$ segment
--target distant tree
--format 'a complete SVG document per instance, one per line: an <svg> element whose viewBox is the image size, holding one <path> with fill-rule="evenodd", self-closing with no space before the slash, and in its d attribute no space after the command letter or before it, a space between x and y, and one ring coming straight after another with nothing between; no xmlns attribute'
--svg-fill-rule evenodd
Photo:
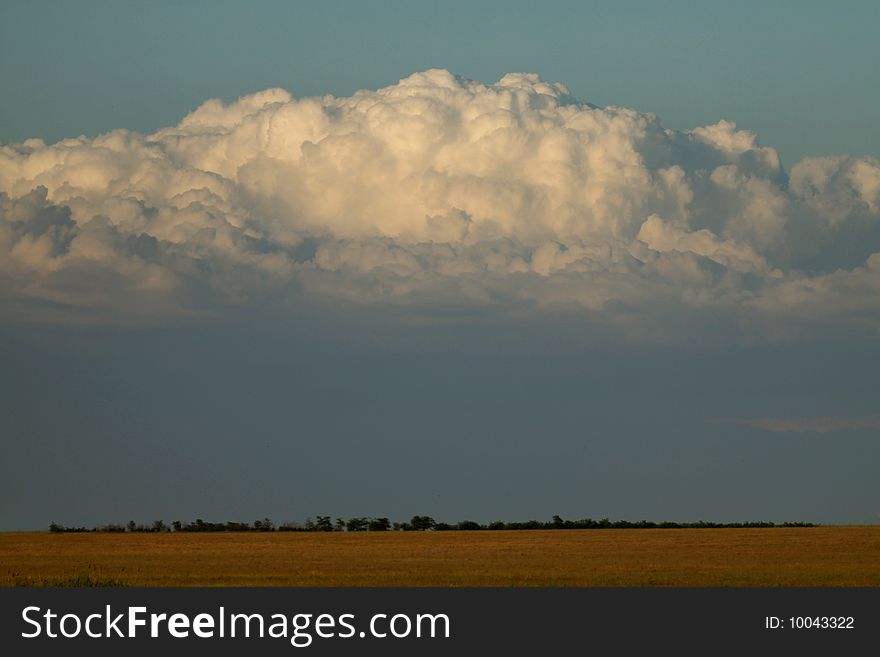
<svg viewBox="0 0 880 657"><path fill-rule="evenodd" d="M157 520L153 522L153 532L163 532L167 530L167 528L163 520Z"/></svg>
<svg viewBox="0 0 880 657"><path fill-rule="evenodd" d="M134 532L137 528L137 526L134 520L130 520L127 525L127 530L130 532Z"/></svg>
<svg viewBox="0 0 880 657"><path fill-rule="evenodd" d="M181 521L177 520L173 521L172 522L172 527L175 532L181 531L182 527L182 525Z"/></svg>
<svg viewBox="0 0 880 657"><path fill-rule="evenodd" d="M421 516L417 515L412 517L409 523L414 531L426 531L434 528L435 524L436 524L433 518L429 516Z"/></svg>
<svg viewBox="0 0 880 657"><path fill-rule="evenodd" d="M332 527L330 516L317 516L315 523L314 529L317 531L321 531L328 532L333 531L333 525Z"/></svg>
<svg viewBox="0 0 880 657"><path fill-rule="evenodd" d="M475 521L465 520L466 521L459 522L456 526L458 530L478 530L483 529L481 525Z"/></svg>
<svg viewBox="0 0 880 657"><path fill-rule="evenodd" d="M374 518L369 521L368 527L369 531L389 531L391 528L391 523L387 517L380 517L378 518Z"/></svg>
<svg viewBox="0 0 880 657"><path fill-rule="evenodd" d="M346 521L342 518L337 518L335 522L334 530L340 532L345 530Z"/></svg>
<svg viewBox="0 0 880 657"><path fill-rule="evenodd" d="M369 522L368 522L367 518L359 517L351 518L345 522L346 531L352 532L365 531L368 529Z"/></svg>
<svg viewBox="0 0 880 657"><path fill-rule="evenodd" d="M52 522L49 526L49 531L55 533L64 532L65 528L61 525L54 522Z"/></svg>

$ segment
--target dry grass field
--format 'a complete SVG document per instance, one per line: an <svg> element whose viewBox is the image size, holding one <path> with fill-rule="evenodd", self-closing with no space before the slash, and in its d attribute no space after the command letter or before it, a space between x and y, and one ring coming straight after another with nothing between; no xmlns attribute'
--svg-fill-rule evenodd
<svg viewBox="0 0 880 657"><path fill-rule="evenodd" d="M139 586L718 586L880 586L880 526L807 528L512 531L443 532L308 533L100 534L0 533L0 586L59 586L82 585Z"/></svg>

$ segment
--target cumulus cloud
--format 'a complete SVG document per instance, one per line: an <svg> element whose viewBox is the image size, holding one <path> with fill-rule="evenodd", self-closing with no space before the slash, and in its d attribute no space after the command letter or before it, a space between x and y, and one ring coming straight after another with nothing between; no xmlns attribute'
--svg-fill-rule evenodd
<svg viewBox="0 0 880 657"><path fill-rule="evenodd" d="M47 144L36 139L0 148L0 303L13 315L53 321L159 321L246 305L266 296L298 302L313 297L417 307L445 304L580 309L597 321L664 330L670 314L714 313L782 333L814 325L880 327L880 162L872 158L837 157L807 158L786 172L776 152L728 121L684 131L665 130L655 116L620 107L600 108L574 99L563 84L547 83L534 74L510 73L494 84L477 83L439 69L414 74L392 86L347 97L295 98L285 90L269 89L228 104L210 99L176 125L147 136L123 130Z"/></svg>

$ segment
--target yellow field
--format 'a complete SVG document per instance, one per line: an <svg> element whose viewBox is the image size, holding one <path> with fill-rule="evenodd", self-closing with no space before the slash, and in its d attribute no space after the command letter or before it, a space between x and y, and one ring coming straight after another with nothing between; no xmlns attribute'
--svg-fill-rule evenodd
<svg viewBox="0 0 880 657"><path fill-rule="evenodd" d="M322 533L88 534L0 533L0 585L259 586L817 586L880 586L880 526L803 528L429 532Z"/></svg>

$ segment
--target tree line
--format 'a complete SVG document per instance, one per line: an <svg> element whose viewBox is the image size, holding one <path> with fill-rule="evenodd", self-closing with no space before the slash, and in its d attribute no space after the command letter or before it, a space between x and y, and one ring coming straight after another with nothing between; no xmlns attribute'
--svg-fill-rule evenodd
<svg viewBox="0 0 880 657"><path fill-rule="evenodd" d="M304 522L287 522L277 525L269 518L247 522L207 522L201 519L186 523L176 520L167 524L161 519L148 524L137 523L133 520L124 525L109 524L98 527L68 527L52 522L48 531L55 533L104 532L286 532L344 532L385 531L442 531L584 529L674 529L729 528L815 527L814 523L798 522L775 523L761 521L751 522L722 523L701 521L680 523L676 522L631 521L623 520L612 521L607 518L596 520L589 518L577 520L566 520L555 514L550 521L531 520L520 522L496 521L484 524L469 520L454 523L438 522L426 515L415 515L407 522L392 522L386 517L355 517L347 519L339 518L332 520L330 516L319 516L307 518Z"/></svg>

